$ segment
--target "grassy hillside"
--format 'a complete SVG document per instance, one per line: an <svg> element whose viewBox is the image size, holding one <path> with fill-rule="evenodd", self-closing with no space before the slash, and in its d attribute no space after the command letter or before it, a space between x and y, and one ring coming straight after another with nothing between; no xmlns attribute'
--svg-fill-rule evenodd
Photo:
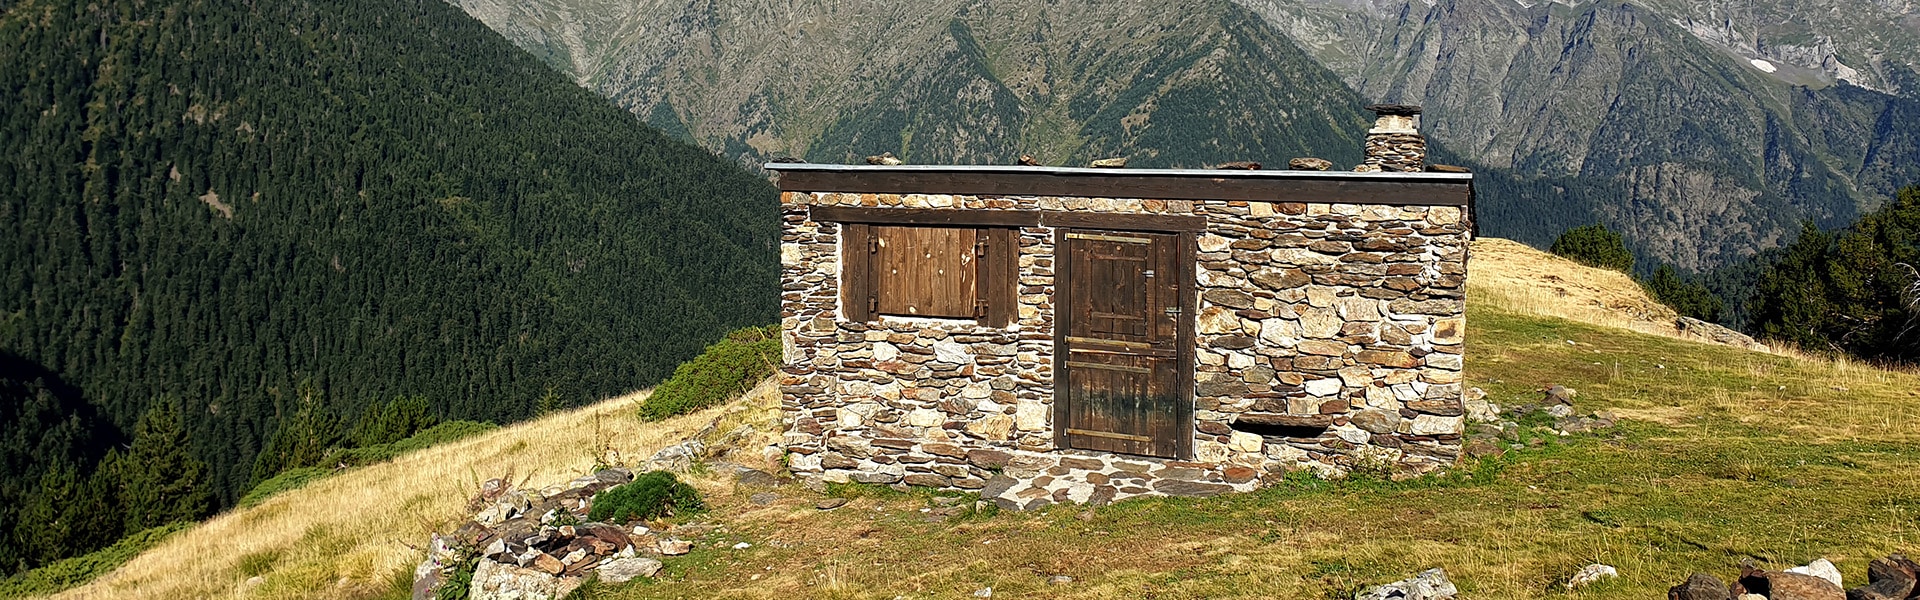
<svg viewBox="0 0 1920 600"><path fill-rule="evenodd" d="M670 559L659 580L591 591L588 598L962 598L986 586L998 597L1341 598L1365 584L1395 580L1431 566L1445 567L1470 599L1561 597L1560 581L1590 561L1619 566L1622 579L1567 595L1582 598L1654 598L1695 569L1729 575L1742 557L1783 565L1824 556L1837 562L1849 581L1863 581L1867 559L1920 545L1920 484L1907 475L1920 455L1920 375L1766 354L1639 333L1613 326L1643 320L1592 308L1591 301L1645 303L1633 286L1496 239L1475 245L1469 294L1468 378L1502 404L1526 403L1551 383L1576 388L1579 411L1613 410L1626 420L1601 435L1552 440L1493 459L1464 463L1449 477L1402 482L1300 480L1252 494L1208 499L1140 500L1092 510L1066 506L1031 514L977 514L950 521L928 518L929 496L855 487L831 490L855 499L841 510L817 511L814 493L787 488L773 505L754 505L715 475L693 480L715 507L706 519L722 524L687 556ZM769 396L647 426L634 420L628 399L522 425L321 482L182 533L105 580L63 597L158 597L198 595L281 598L376 597L417 560L427 530L455 519L473 480L516 469L540 482L563 480L587 468L597 447L594 420L611 433L613 446L636 458L717 416L770 423L778 410ZM1563 297L1547 277L1580 282ZM1056 573L1073 576L1072 585L1045 585ZM241 582L263 573L267 583L250 589Z"/></svg>

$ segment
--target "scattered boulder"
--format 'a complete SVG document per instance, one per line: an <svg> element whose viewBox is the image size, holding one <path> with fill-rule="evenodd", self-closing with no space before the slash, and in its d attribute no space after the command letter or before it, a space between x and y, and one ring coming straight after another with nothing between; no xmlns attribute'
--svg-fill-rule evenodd
<svg viewBox="0 0 1920 600"><path fill-rule="evenodd" d="M1233 161L1210 166L1209 169L1224 170L1261 170L1262 164L1258 162L1250 161Z"/></svg>
<svg viewBox="0 0 1920 600"><path fill-rule="evenodd" d="M646 470L658 470L684 474L690 471L694 464L705 458L707 449L706 445L701 441L694 439L663 448L648 459L645 465Z"/></svg>
<svg viewBox="0 0 1920 600"><path fill-rule="evenodd" d="M1906 600L1914 593L1916 585L1916 565L1901 555L1896 554L1887 558L1873 560L1868 567L1868 585L1853 588L1847 592L1848 600Z"/></svg>
<svg viewBox="0 0 1920 600"><path fill-rule="evenodd" d="M1098 159L1090 162L1089 166L1095 168L1124 168L1129 160L1125 157L1113 157L1115 158Z"/></svg>
<svg viewBox="0 0 1920 600"><path fill-rule="evenodd" d="M1814 576L1829 581L1837 587L1844 588L1840 572L1831 562L1824 558L1820 558L1813 561L1807 565L1786 569L1785 572Z"/></svg>
<svg viewBox="0 0 1920 600"><path fill-rule="evenodd" d="M1040 164L1035 158L1030 155L1022 154L1017 160L1017 164L1023 166L1039 166Z"/></svg>
<svg viewBox="0 0 1920 600"><path fill-rule="evenodd" d="M1729 600L1730 594L1727 586L1714 576L1708 574L1695 572L1682 584L1672 587L1669 591L1668 600Z"/></svg>
<svg viewBox="0 0 1920 600"><path fill-rule="evenodd" d="M830 510L838 508L845 505L848 501L846 498L835 498L826 498L818 501L814 504L818 510Z"/></svg>
<svg viewBox="0 0 1920 600"><path fill-rule="evenodd" d="M1552 404L1571 405L1573 398L1577 397L1578 391L1561 385L1553 385L1543 391L1547 403Z"/></svg>
<svg viewBox="0 0 1920 600"><path fill-rule="evenodd" d="M684 555L690 552L692 545L690 541L675 539L662 539L657 542L657 547L660 554L670 556Z"/></svg>
<svg viewBox="0 0 1920 600"><path fill-rule="evenodd" d="M1574 574L1565 585L1566 589L1571 590L1596 583L1605 579L1618 578L1617 568L1607 565L1595 563L1586 566Z"/></svg>
<svg viewBox="0 0 1920 600"><path fill-rule="evenodd" d="M867 156L864 160L870 165L894 166L903 164L903 161L898 158L889 151L879 155Z"/></svg>
<svg viewBox="0 0 1920 600"><path fill-rule="evenodd" d="M1420 573L1411 578L1379 586L1356 594L1354 600L1452 600L1457 594L1457 588L1448 579L1443 569L1435 568Z"/></svg>
<svg viewBox="0 0 1920 600"><path fill-rule="evenodd" d="M523 600L556 600L569 594L582 583L582 578L556 578L549 574L536 570L489 560L480 560L476 568L469 589L469 597L477 600L513 598Z"/></svg>
<svg viewBox="0 0 1920 600"><path fill-rule="evenodd" d="M1679 317L1674 324L1683 335L1690 337L1715 343L1763 352L1769 351L1769 347L1747 335L1720 325L1689 317Z"/></svg>
<svg viewBox="0 0 1920 600"><path fill-rule="evenodd" d="M1799 573L1783 572L1766 572L1766 579L1768 583L1768 600L1845 600L1845 591L1838 585L1824 578Z"/></svg>
<svg viewBox="0 0 1920 600"><path fill-rule="evenodd" d="M664 564L656 559L636 557L614 559L605 563L596 569L601 581L611 583L623 583L639 577L652 577L663 568Z"/></svg>

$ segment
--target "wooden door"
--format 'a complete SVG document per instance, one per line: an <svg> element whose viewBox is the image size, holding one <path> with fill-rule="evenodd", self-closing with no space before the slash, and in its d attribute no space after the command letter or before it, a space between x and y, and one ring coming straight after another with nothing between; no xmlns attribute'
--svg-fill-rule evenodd
<svg viewBox="0 0 1920 600"><path fill-rule="evenodd" d="M1189 456L1192 438L1191 365L1191 254L1185 251L1190 235L1062 228L1058 234L1057 356L1056 441L1065 447L1172 458Z"/></svg>

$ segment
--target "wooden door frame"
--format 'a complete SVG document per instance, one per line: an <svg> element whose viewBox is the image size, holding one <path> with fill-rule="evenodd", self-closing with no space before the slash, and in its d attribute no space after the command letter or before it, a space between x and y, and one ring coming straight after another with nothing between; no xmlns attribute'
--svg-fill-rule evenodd
<svg viewBox="0 0 1920 600"><path fill-rule="evenodd" d="M1055 450L1070 450L1066 431L1069 418L1068 356L1066 339L1071 311L1070 285L1071 263L1064 255L1069 230L1122 231L1144 233L1176 234L1176 293L1181 311L1176 324L1176 394L1178 398L1175 414L1181 434L1176 440L1176 460L1191 460L1196 433L1194 420L1195 352L1195 317L1197 310L1197 231L1187 229L1173 232L1126 226L1134 223L1116 219L1111 226L1101 226L1098 221L1071 227L1055 227L1054 234L1055 291L1053 299L1054 315L1053 434Z"/></svg>

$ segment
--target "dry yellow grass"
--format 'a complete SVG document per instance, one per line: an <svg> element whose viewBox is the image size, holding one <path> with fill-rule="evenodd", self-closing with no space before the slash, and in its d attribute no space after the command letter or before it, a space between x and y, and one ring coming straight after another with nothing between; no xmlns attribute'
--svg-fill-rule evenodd
<svg viewBox="0 0 1920 600"><path fill-rule="evenodd" d="M1482 238L1472 242L1468 284L1472 302L1522 314L1546 316L1676 338L1687 339L1675 326L1677 313L1647 295L1633 279L1623 272L1591 267L1509 240L1497 238Z"/></svg>
<svg viewBox="0 0 1920 600"><path fill-rule="evenodd" d="M724 428L734 421L761 419L767 411L741 411L742 402L654 423L641 422L634 411L644 392L541 418L324 479L301 489L286 492L256 506L222 514L176 536L93 583L55 596L74 599L205 598L365 598L390 590L396 576L410 574L430 533L468 516L467 503L479 481L510 474L534 488L564 482L587 472L610 449L620 463L634 463L720 419ZM770 387L762 385L747 402L778 402ZM259 584L246 583L255 574L264 577Z"/></svg>

